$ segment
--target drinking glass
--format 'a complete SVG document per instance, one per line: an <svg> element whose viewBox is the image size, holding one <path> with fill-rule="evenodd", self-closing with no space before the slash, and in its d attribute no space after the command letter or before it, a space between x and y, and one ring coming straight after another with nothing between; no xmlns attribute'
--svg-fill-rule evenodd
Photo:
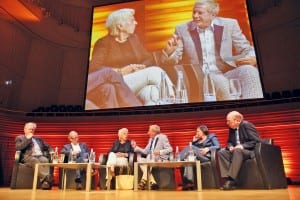
<svg viewBox="0 0 300 200"><path fill-rule="evenodd" d="M58 162L60 163L64 163L65 155L66 154L59 154L59 157Z"/></svg>
<svg viewBox="0 0 300 200"><path fill-rule="evenodd" d="M83 153L83 159L84 163L88 163L89 159L89 153Z"/></svg>
<svg viewBox="0 0 300 200"><path fill-rule="evenodd" d="M216 95L214 83L212 78L211 77L209 72L205 72L204 77L203 87L204 97L204 102L209 102L216 101Z"/></svg>
<svg viewBox="0 0 300 200"><path fill-rule="evenodd" d="M230 95L231 95L233 99L240 99L241 93L241 85L239 79L230 79L229 82L229 87Z"/></svg>
<svg viewBox="0 0 300 200"><path fill-rule="evenodd" d="M89 157L89 163L95 163L95 159L96 157L95 152L90 152Z"/></svg>
<svg viewBox="0 0 300 200"><path fill-rule="evenodd" d="M151 86L150 87L150 97L151 101L155 104L153 105L158 105L159 101L159 95L160 97L159 91L159 87L154 85L153 85Z"/></svg>

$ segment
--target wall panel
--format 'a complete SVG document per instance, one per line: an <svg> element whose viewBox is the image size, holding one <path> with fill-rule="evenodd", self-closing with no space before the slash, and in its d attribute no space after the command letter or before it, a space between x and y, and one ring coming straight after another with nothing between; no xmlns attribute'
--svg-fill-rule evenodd
<svg viewBox="0 0 300 200"><path fill-rule="evenodd" d="M225 123L225 115L229 110L212 111L164 114L116 116L93 116L43 117L26 117L22 114L0 113L0 144L1 150L0 159L0 174L3 185L8 186L10 179L14 154L14 138L18 135L23 133L23 124L27 121L35 121L38 125L36 135L43 137L46 141L54 147L62 148L63 144L68 143L67 139L67 135L70 130L75 130L79 132L80 137L80 141L87 143L89 147L94 149L98 155L101 153L106 153L117 138L117 130L126 126L129 130L129 137L137 142L142 147L146 145L148 138L147 132L149 124L157 124L161 126L161 131L168 135L170 142L173 147L178 146L181 150L188 144L195 132L196 127L201 124L205 124L209 127L210 131L216 133L222 145L225 146L227 137L228 129ZM286 175L294 181L300 182L300 165L297 159L300 152L300 109L277 110L277 105L262 109L252 108L251 109L243 108L239 109L240 112L244 113L245 119L255 124L262 138L274 138L275 144L281 146Z"/></svg>

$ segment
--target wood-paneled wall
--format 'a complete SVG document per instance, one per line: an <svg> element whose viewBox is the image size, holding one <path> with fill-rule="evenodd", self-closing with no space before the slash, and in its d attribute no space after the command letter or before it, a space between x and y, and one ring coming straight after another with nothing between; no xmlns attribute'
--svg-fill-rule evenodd
<svg viewBox="0 0 300 200"><path fill-rule="evenodd" d="M225 116L229 110L217 110L198 112L163 114L141 115L115 116L87 116L53 117L32 117L26 116L21 113L0 112L0 185L9 186L15 149L14 146L14 138L18 135L23 133L23 126L26 121L35 121L38 125L36 135L40 136L54 147L62 148L63 144L68 143L67 135L70 130L74 130L79 131L80 141L85 143L96 151L97 155L101 153L106 153L110 148L114 140L117 139L117 130L126 126L129 130L129 135L130 139L136 140L139 146L145 146L148 140L147 130L150 124L159 124L162 132L168 135L170 142L173 147L178 146L181 150L188 144L195 132L196 127L201 124L205 124L209 127L210 131L216 133L223 147L226 143L228 129L225 122ZM262 138L273 138L276 145L281 146L286 175L293 181L300 182L300 165L297 159L300 153L300 109L293 109L293 105L286 109L277 109L278 105L256 108L254 107L237 109L244 114L245 119L255 124Z"/></svg>

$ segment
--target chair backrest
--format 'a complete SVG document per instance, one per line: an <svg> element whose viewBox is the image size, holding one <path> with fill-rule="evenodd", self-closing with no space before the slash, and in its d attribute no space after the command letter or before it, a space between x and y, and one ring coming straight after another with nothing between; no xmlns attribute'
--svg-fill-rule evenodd
<svg viewBox="0 0 300 200"><path fill-rule="evenodd" d="M261 142L265 144L268 144L273 145L274 140L271 138L265 138L261 139Z"/></svg>

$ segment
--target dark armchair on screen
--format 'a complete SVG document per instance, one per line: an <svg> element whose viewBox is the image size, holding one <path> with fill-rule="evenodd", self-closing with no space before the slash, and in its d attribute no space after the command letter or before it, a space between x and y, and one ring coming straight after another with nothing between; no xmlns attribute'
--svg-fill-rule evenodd
<svg viewBox="0 0 300 200"><path fill-rule="evenodd" d="M263 142L257 144L255 148L255 158L251 159L245 161L240 171L238 179L238 184L240 188L251 189L270 189L287 188L287 182L284 169L282 156L281 152L281 148L279 146L273 145L273 139L264 139Z"/></svg>
<svg viewBox="0 0 300 200"><path fill-rule="evenodd" d="M129 153L128 160L128 166L115 166L115 175L124 174L133 174L133 166L135 153ZM99 180L100 188L102 189L115 189L115 178L113 177L111 181L111 183L108 188L106 188L106 168L99 168L99 176L100 174ZM106 165L108 157L108 154L100 154L99 159L99 164L102 165Z"/></svg>

